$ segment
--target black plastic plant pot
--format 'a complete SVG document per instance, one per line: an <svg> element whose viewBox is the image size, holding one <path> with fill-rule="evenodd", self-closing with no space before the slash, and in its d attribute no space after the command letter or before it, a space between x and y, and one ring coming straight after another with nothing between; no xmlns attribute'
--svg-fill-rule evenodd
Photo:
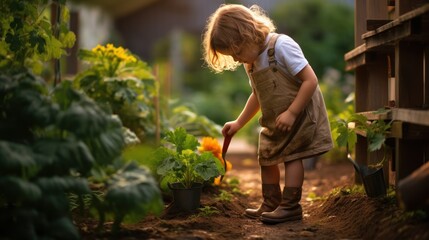
<svg viewBox="0 0 429 240"><path fill-rule="evenodd" d="M169 187L172 192L174 204L176 208L182 211L186 212L190 212L194 211L200 207L200 201L203 184L201 183L194 183L191 188L185 188L183 184L181 183L171 183L173 184L168 184Z"/></svg>
<svg viewBox="0 0 429 240"><path fill-rule="evenodd" d="M366 173L361 174L362 177L365 190L368 197L374 197L385 196L386 194L386 186L384 178L383 169L384 168L381 168L377 169L368 169Z"/></svg>

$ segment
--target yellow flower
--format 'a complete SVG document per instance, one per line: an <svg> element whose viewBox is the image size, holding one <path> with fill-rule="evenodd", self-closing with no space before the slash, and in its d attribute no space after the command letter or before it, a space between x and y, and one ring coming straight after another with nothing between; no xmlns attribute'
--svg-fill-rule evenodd
<svg viewBox="0 0 429 240"><path fill-rule="evenodd" d="M132 62L137 62L137 59L125 49L122 47L116 47L112 44L108 43L105 47L100 45L97 45L94 49L93 47L92 52L96 53L99 57L106 58L110 61L117 60L127 63Z"/></svg>

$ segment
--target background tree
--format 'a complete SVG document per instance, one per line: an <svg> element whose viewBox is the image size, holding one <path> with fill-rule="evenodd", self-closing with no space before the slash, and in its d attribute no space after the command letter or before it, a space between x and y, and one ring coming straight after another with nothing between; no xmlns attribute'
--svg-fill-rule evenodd
<svg viewBox="0 0 429 240"><path fill-rule="evenodd" d="M354 31L353 27L354 15L352 7L342 1L304 0L291 0L282 3L272 11L271 15L277 27L279 32L288 34L298 42L303 50L305 55L310 62L317 75L322 78L328 68L334 68L344 73L345 64L343 56L348 51L353 48Z"/></svg>

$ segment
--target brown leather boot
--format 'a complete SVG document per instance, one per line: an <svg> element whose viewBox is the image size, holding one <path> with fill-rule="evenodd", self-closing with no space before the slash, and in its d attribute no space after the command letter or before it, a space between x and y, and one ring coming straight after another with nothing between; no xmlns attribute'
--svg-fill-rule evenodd
<svg viewBox="0 0 429 240"><path fill-rule="evenodd" d="M262 189L263 201L260 207L256 209L246 209L244 214L246 217L253 218L258 218L260 217L262 212L267 212L272 211L278 207L280 203L281 199L281 194L280 185L278 184L262 184Z"/></svg>
<svg viewBox="0 0 429 240"><path fill-rule="evenodd" d="M282 200L280 204L274 211L270 212L262 212L260 220L265 223L272 224L284 222L289 221L302 219L302 208L299 203L301 199L302 191L302 187L285 187L283 191L283 196Z"/></svg>

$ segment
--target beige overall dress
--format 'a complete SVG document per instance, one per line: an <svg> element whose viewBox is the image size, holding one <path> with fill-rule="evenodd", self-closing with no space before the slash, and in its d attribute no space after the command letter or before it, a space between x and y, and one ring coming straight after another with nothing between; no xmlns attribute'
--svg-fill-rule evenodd
<svg viewBox="0 0 429 240"><path fill-rule="evenodd" d="M275 129L275 121L278 115L287 110L295 98L301 85L301 81L290 73L283 70L276 63L274 47L279 34L274 34L269 41L267 54L269 58L269 67L253 72L249 68L249 73L251 84L259 102L262 114L259 120L261 127L259 138L258 158L260 166L266 166L275 165L284 162L311 157L327 152L333 147L329 122L327 116L324 100L318 85L307 107L300 113L290 131L286 132Z"/></svg>

